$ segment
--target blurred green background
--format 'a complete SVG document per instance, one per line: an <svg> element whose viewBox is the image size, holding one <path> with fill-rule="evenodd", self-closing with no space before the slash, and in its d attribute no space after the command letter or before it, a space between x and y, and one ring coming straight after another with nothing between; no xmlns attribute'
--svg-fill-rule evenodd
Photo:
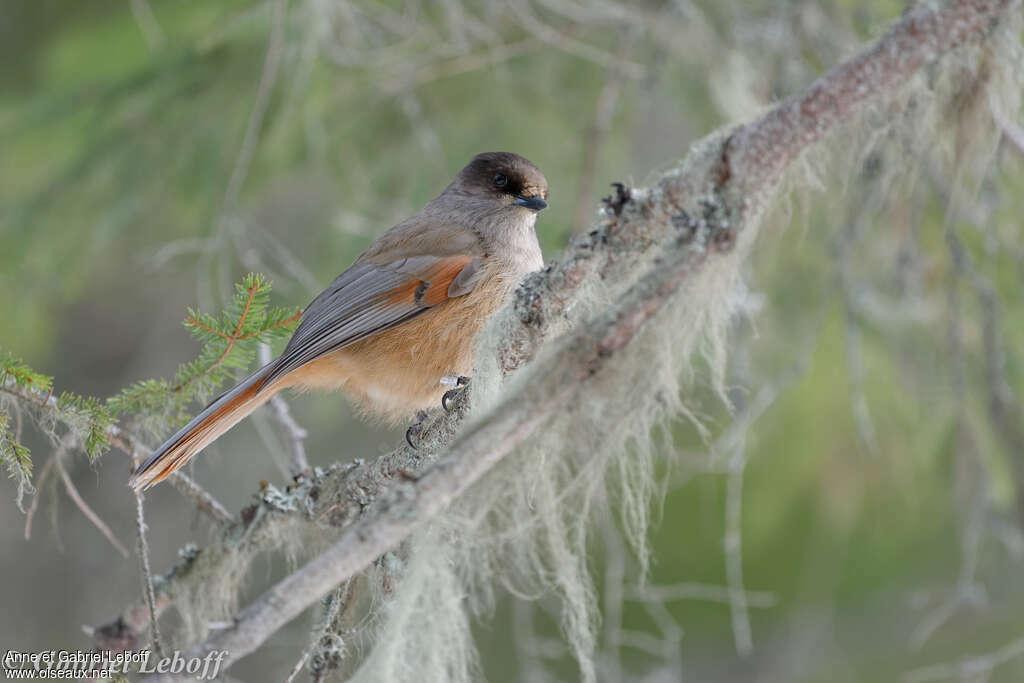
<svg viewBox="0 0 1024 683"><path fill-rule="evenodd" d="M422 206L475 152L507 149L531 158L547 175L552 195L537 227L547 258L554 258L577 226L586 226L609 182L640 183L684 155L692 141L800 89L883 30L905 7L893 1L723 1L578 4L568 0L505 3L291 0L275 25L273 2L174 0L5 0L0 9L0 347L55 378L58 388L107 398L134 380L169 376L199 350L179 323L190 305L216 312L242 274L259 270L274 281L274 304L300 307L342 271L375 235ZM736 327L730 388L741 406L768 385L780 391L748 433L742 489L742 572L747 590L771 593L770 606L750 608L753 650L738 655L729 601L625 601L620 635L609 635L601 671L612 680L763 681L897 681L917 667L1010 647L997 668L964 681L1024 681L1024 579L1024 541L1016 508L1020 406L1012 399L1000 425L993 407L993 385L1024 393L1021 220L1024 204L1024 155L1004 138L976 169L949 165L944 146L973 131L960 118L934 134L935 147L862 139L819 173L820 191L800 193L767 222L749 268L751 310ZM0 646L21 650L89 647L80 625L104 623L140 593L136 561L118 556L52 481L42 495L29 542L10 485L0 510ZM666 467L667 494L651 539L655 560L651 584L726 584L727 457L712 458L694 430L681 422L674 434L683 462ZM261 480L282 481L273 427L263 417L230 433L195 464L194 474L234 511L246 504ZM308 453L319 464L388 451L402 434L358 422L341 396L309 395L291 401L298 421L309 429ZM93 465L77 457L71 473L89 503L124 540L135 537L126 458L114 451ZM207 540L202 523L174 490L161 486L146 497L154 569L171 566L184 542ZM508 638L517 607L507 600L479 628L485 674L492 681L531 679ZM303 617L231 671L243 680L281 680L294 663L310 628ZM693 398L715 433L732 419L708 389L698 385ZM284 568L277 559L252 569L252 592ZM949 244L963 244L973 271L957 276ZM550 651L552 672L572 681L571 659ZM38 468L51 451L45 441L28 433ZM958 183L969 188L968 201L948 207ZM538 633L553 638L558 622L539 618ZM597 546L593 566L599 578L609 567Z"/></svg>

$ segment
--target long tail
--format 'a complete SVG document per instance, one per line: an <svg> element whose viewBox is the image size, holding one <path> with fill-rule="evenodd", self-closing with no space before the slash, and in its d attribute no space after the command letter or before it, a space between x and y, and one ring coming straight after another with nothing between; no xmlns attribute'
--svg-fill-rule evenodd
<svg viewBox="0 0 1024 683"><path fill-rule="evenodd" d="M135 491L144 490L166 478L190 461L194 456L269 399L283 387L276 381L270 386L263 386L265 380L273 370L274 364L270 363L215 400L180 430L157 449L134 471L129 484Z"/></svg>

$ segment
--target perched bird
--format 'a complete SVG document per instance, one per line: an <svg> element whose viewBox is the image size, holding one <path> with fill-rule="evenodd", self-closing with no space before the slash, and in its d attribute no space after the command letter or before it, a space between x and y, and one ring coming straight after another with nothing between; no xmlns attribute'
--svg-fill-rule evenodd
<svg viewBox="0 0 1024 683"><path fill-rule="evenodd" d="M540 269L544 263L534 228L538 212L546 207L547 180L533 163L516 154L496 152L477 155L438 196L415 215L387 230L303 311L301 322L282 354L215 400L149 456L133 473L130 484L136 491L160 482L282 389L341 388L364 412L395 423L437 404L456 378L461 381L473 371L475 338L488 318L502 305L526 273Z"/></svg>

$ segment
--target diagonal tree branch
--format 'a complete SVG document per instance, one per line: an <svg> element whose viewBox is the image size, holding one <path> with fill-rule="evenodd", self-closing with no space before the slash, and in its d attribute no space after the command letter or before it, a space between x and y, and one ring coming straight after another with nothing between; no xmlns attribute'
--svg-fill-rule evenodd
<svg viewBox="0 0 1024 683"><path fill-rule="evenodd" d="M983 37L1002 13L1019 8L1018 0L957 0L939 11L924 7L908 14L891 28L874 46L842 64L815 82L805 91L771 110L757 122L742 127L724 147L722 181L730 183L736 196L760 194L767 184L777 179L793 159L844 121L858 107L884 93L894 91L922 66L942 54L971 40Z"/></svg>

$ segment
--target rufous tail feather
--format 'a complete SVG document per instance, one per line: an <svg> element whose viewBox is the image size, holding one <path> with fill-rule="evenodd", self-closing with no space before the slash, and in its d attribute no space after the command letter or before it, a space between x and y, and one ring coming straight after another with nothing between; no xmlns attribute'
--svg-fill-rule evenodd
<svg viewBox="0 0 1024 683"><path fill-rule="evenodd" d="M272 363L258 371L215 400L180 430L157 449L134 471L129 484L136 491L144 490L162 481L189 462L194 456L269 399L284 386L274 381L271 386L261 386L274 367Z"/></svg>

